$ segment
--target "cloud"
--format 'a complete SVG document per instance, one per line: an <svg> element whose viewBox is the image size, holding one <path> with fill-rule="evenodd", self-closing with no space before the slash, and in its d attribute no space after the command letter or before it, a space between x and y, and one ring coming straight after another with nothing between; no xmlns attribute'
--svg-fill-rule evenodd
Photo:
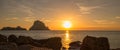
<svg viewBox="0 0 120 50"><path fill-rule="evenodd" d="M26 22L32 22L37 18L35 17L25 17L23 20Z"/></svg>
<svg viewBox="0 0 120 50"><path fill-rule="evenodd" d="M115 24L115 21L105 20L94 20L95 23L100 24Z"/></svg>
<svg viewBox="0 0 120 50"><path fill-rule="evenodd" d="M18 20L18 18L17 17L13 17L11 18L6 18L4 19L9 21L12 20Z"/></svg>
<svg viewBox="0 0 120 50"><path fill-rule="evenodd" d="M80 12L82 14L91 14L92 11L98 8L102 8L99 6L79 6Z"/></svg>
<svg viewBox="0 0 120 50"><path fill-rule="evenodd" d="M119 19L120 19L120 16L117 16L114 18Z"/></svg>

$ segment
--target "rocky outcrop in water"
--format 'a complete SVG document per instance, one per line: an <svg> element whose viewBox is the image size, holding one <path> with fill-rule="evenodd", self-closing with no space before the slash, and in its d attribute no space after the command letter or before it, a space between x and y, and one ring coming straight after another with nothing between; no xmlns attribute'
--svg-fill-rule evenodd
<svg viewBox="0 0 120 50"><path fill-rule="evenodd" d="M97 37L86 36L84 39L82 44L80 50L110 50L110 48L108 40L106 37L102 37L96 38Z"/></svg>
<svg viewBox="0 0 120 50"><path fill-rule="evenodd" d="M13 27L4 27L0 30L26 30L26 29L19 26L15 27L17 28Z"/></svg>
<svg viewBox="0 0 120 50"><path fill-rule="evenodd" d="M36 20L38 21L34 21L34 23L30 29L28 30L49 30L49 28L45 26L45 25L42 21Z"/></svg>

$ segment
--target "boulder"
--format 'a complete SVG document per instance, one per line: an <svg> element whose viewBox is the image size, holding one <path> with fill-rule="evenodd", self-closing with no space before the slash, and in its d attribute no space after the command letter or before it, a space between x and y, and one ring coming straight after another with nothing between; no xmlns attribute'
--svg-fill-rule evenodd
<svg viewBox="0 0 120 50"><path fill-rule="evenodd" d="M52 48L54 50L60 50L62 46L61 39L60 37L52 37L54 38L49 38L45 44L44 45L49 48Z"/></svg>
<svg viewBox="0 0 120 50"><path fill-rule="evenodd" d="M39 40L34 40L35 42L39 43L33 46L42 47L52 48L54 50L60 50L62 46L61 39L60 37L53 37L51 38ZM40 44L41 45L37 45L39 44ZM34 42L34 44L35 44L35 43Z"/></svg>
<svg viewBox="0 0 120 50"><path fill-rule="evenodd" d="M80 47L80 43L82 42L78 41L73 41L75 42L71 42L69 45L69 46L73 46Z"/></svg>
<svg viewBox="0 0 120 50"><path fill-rule="evenodd" d="M45 24L41 21L38 20L34 21L34 23L30 29L28 30L49 30L49 28L45 26Z"/></svg>
<svg viewBox="0 0 120 50"><path fill-rule="evenodd" d="M7 42L7 37L3 35L0 34L0 42Z"/></svg>
<svg viewBox="0 0 120 50"><path fill-rule="evenodd" d="M32 44L33 43L33 39L31 37L23 36L19 36L17 40L17 44L20 45L28 44Z"/></svg>
<svg viewBox="0 0 120 50"><path fill-rule="evenodd" d="M14 35L10 35L8 38L8 42L17 43L17 39L19 39Z"/></svg>
<svg viewBox="0 0 120 50"><path fill-rule="evenodd" d="M83 40L83 44L82 42L80 50L110 50L110 48L108 40L106 37L100 37L98 38L90 36L86 36Z"/></svg>

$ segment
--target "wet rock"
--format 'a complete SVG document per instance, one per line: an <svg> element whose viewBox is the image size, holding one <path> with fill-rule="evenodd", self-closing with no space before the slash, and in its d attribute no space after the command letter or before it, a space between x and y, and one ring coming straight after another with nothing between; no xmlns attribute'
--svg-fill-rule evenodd
<svg viewBox="0 0 120 50"><path fill-rule="evenodd" d="M102 37L98 38L90 36L86 36L84 39L82 44L80 50L110 50L108 39L106 37Z"/></svg>

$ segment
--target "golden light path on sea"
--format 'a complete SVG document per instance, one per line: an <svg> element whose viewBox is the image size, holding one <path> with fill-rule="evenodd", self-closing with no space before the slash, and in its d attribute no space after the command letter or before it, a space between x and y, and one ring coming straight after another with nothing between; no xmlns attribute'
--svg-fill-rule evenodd
<svg viewBox="0 0 120 50"><path fill-rule="evenodd" d="M68 30L67 29L65 33L64 36L65 34L63 41L63 47L67 50L68 50L70 46L69 45L71 41L70 36L70 34Z"/></svg>

